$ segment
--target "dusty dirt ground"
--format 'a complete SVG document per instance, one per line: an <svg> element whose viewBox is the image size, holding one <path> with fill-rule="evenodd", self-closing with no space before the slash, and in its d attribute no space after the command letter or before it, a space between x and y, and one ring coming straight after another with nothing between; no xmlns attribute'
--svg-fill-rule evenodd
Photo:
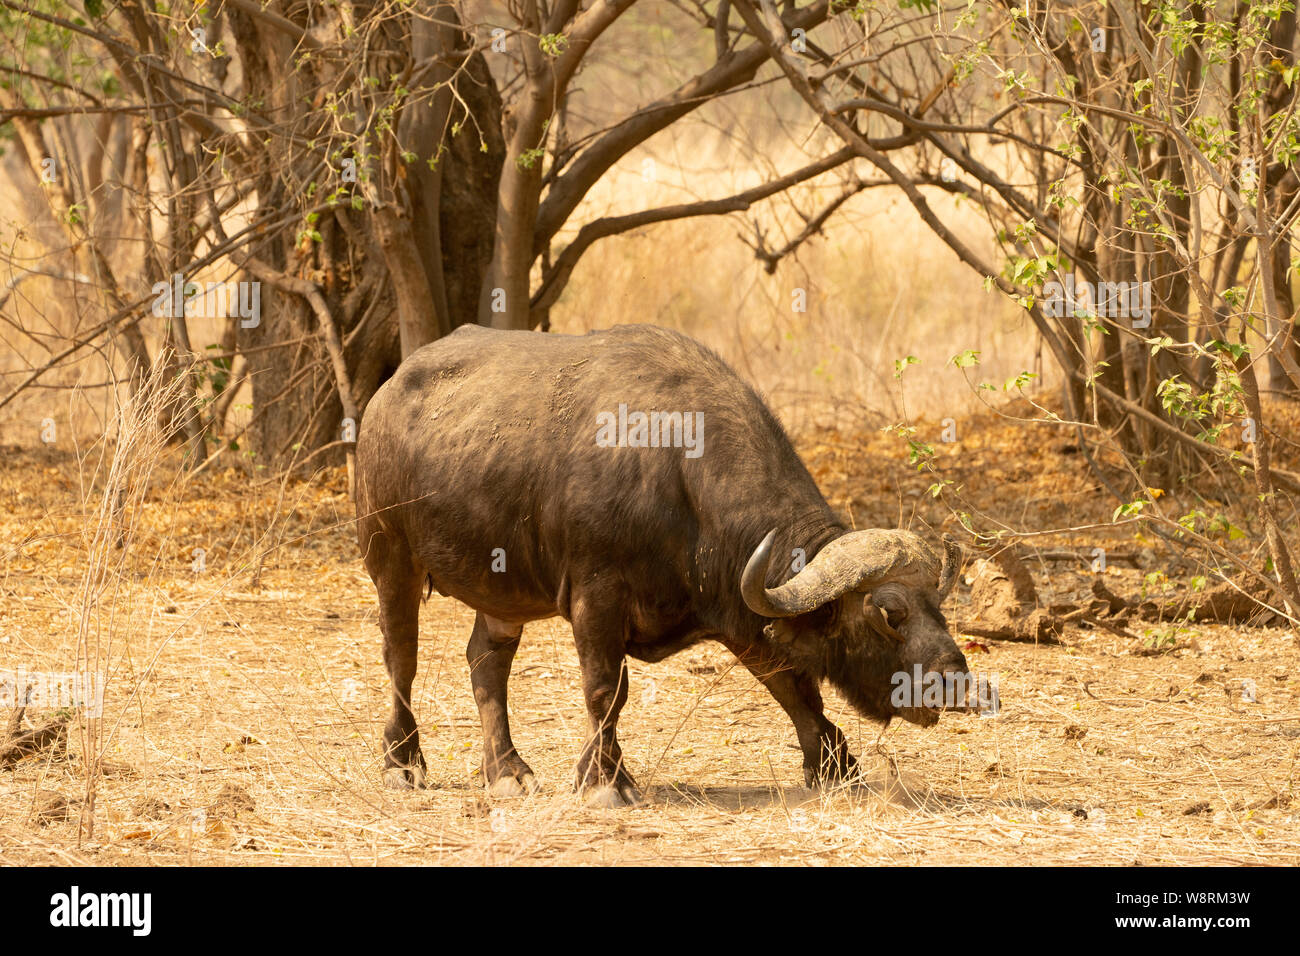
<svg viewBox="0 0 1300 956"><path fill-rule="evenodd" d="M84 602L95 463L67 449L8 447L0 487L0 670L72 670L84 608L111 674L101 721L72 718L68 747L0 769L0 862L7 864L906 864L1300 864L1300 802L1293 803L1300 738L1300 649L1287 630L1198 624L1140 628L1140 641L1072 627L1057 648L959 637L974 670L998 677L999 716L947 715L930 730L897 723L882 733L832 696L827 703L866 769L866 784L825 793L805 790L792 725L765 690L719 647L702 645L656 665L631 664L632 693L619 727L626 757L649 799L639 810L584 809L571 792L574 764L587 729L570 629L559 619L527 627L510 686L514 740L547 788L535 797L489 800L477 784L480 735L464 654L473 614L435 595L423 609L415 700L430 777L427 790L400 794L380 787L380 736L390 703L372 588L356 554L342 468L306 481L257 480L234 468L177 484L161 465L143 507L127 510L135 534L96 600ZM997 420L963 424L963 441L939 448L939 460L971 500L1019 528L1104 526L1112 509L1078 461ZM941 510L894 435L824 435L800 445L832 503L859 524L939 525ZM1034 543L1147 551L1144 569L1109 563L1107 585L1127 595L1180 582L1167 553L1126 526L1046 537ZM1092 574L1059 563L1031 568L1045 602L1084 596ZM87 783L82 753L88 728L105 739L89 837L80 831ZM959 621L970 589L963 583L946 608ZM37 724L51 715L36 705L27 717Z"/></svg>

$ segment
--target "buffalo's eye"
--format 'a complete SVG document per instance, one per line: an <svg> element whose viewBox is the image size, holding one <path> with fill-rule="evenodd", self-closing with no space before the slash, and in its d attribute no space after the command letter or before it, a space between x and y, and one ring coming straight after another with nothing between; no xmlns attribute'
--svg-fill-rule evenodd
<svg viewBox="0 0 1300 956"><path fill-rule="evenodd" d="M896 628L906 619L908 612L908 607L906 602L901 596L891 592L876 594L874 602L885 615L889 624Z"/></svg>

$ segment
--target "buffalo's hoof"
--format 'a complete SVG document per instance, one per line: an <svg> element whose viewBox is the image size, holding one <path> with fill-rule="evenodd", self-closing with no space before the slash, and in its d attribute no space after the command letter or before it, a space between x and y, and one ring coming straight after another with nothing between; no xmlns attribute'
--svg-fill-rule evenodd
<svg viewBox="0 0 1300 956"><path fill-rule="evenodd" d="M596 809L619 809L639 806L643 801L643 797L637 787L629 782L614 783L610 782L596 785L585 790L582 797L585 806Z"/></svg>
<svg viewBox="0 0 1300 956"><path fill-rule="evenodd" d="M805 765L804 772L806 786L810 789L828 789L859 781L860 772L856 759L845 750L836 750L824 747L819 763L815 766Z"/></svg>
<svg viewBox="0 0 1300 956"><path fill-rule="evenodd" d="M539 792L542 787L532 772L527 769L521 772L505 774L492 781L487 788L489 795L497 798L527 796Z"/></svg>
<svg viewBox="0 0 1300 956"><path fill-rule="evenodd" d="M384 769L383 777L385 786L390 789L401 790L408 790L423 789L425 785L425 775L424 768L419 766L411 767L392 766Z"/></svg>

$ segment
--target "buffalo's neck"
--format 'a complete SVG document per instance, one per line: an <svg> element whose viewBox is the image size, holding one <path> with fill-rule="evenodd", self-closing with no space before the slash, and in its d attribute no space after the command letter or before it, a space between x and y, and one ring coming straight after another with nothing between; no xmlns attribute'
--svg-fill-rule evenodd
<svg viewBox="0 0 1300 956"><path fill-rule="evenodd" d="M767 585L772 588L787 580L830 542L847 531L820 495L814 491L815 497L780 500L767 507L756 508L754 503L738 505L731 521L723 527L715 540L702 540L697 571L699 576L700 617L710 626L744 642L760 641L766 620L750 611L744 603L740 590L741 576L750 556L769 532L776 530L776 534L770 554Z"/></svg>
<svg viewBox="0 0 1300 956"><path fill-rule="evenodd" d="M818 491L783 503L773 514L749 521L743 529L737 529L737 539L744 542L742 568L753 550L769 531L776 531L771 551L766 583L769 588L783 584L814 558L827 544L846 533L846 528L834 514Z"/></svg>
<svg viewBox="0 0 1300 956"><path fill-rule="evenodd" d="M764 619L752 613L744 603L740 589L741 576L749 557L770 531L776 530L768 572L768 586L779 585L845 531L776 419L755 394L751 405L742 416L720 409L711 451L683 482L699 521L694 573L696 579L690 582L698 618L707 625L745 643L760 640Z"/></svg>
<svg viewBox="0 0 1300 956"><path fill-rule="evenodd" d="M788 528L778 530L777 543L784 535L786 548L784 553L792 558L784 569L776 560L769 569L768 586L773 587L785 582L793 573L793 562L796 550L802 555L804 564L809 562L828 544L848 531L823 502L824 511L810 512L793 521Z"/></svg>

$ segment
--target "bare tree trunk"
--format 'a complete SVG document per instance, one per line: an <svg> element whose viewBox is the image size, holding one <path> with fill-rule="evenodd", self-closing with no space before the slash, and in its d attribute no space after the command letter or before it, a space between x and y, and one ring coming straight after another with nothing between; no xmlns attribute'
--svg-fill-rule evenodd
<svg viewBox="0 0 1300 956"><path fill-rule="evenodd" d="M491 265L479 299L478 323L503 328L530 329L531 268L540 250L534 248L543 176L543 161L550 124L564 98L568 84L591 43L630 6L634 0L607 0L578 15L577 0L558 0L551 4L545 22L538 0L525 0L520 6L520 36L525 67L525 89L519 106L510 117L509 144L499 189L497 219ZM543 38L559 36L564 31L564 45L543 50Z"/></svg>
<svg viewBox="0 0 1300 956"><path fill-rule="evenodd" d="M322 214L317 226L322 239L293 246L280 237L259 245L253 252L268 268L288 277L324 275L323 290L337 328L353 409L345 409L339 397L339 373L325 329L299 297L270 290L264 297L261 324L237 330L253 390L253 441L260 461L287 462L340 439L339 420L349 416L359 422L372 395L412 350L475 318L483 277L491 255L498 190L505 148L501 132L502 102L487 63L456 24L455 6L440 2L432 13L438 24L402 13L375 32L385 45L372 51L373 62L387 66L375 75L397 75L393 86L410 86L410 98L423 97L420 108L399 109L394 119L400 143L417 157L410 161L392 148L373 160L375 201L368 212L340 207ZM241 10L234 10L230 19L253 94L293 112L296 84L310 88L334 67L315 62L288 73L292 41ZM475 120L453 135L448 117L453 108L469 112ZM263 207L273 209L281 200L268 180L257 192ZM331 450L312 464L341 460L343 451ZM429 66L422 74L410 72L416 62ZM369 6L354 7L364 16Z"/></svg>
<svg viewBox="0 0 1300 956"><path fill-rule="evenodd" d="M415 245L414 235L409 222L390 203L375 211L374 218L379 240L397 300L397 315L403 359L422 346L436 340L440 334L438 318L428 277Z"/></svg>
<svg viewBox="0 0 1300 956"><path fill-rule="evenodd" d="M1300 617L1300 592L1297 587L1291 553L1282 535L1276 511L1276 495L1270 468L1270 454L1267 435L1259 433L1252 445L1257 514L1263 526L1276 580L1288 598L1286 612L1293 618ZM1264 421L1263 417L1254 365L1248 353L1243 353L1235 363L1243 388L1243 395L1248 412L1256 422Z"/></svg>

